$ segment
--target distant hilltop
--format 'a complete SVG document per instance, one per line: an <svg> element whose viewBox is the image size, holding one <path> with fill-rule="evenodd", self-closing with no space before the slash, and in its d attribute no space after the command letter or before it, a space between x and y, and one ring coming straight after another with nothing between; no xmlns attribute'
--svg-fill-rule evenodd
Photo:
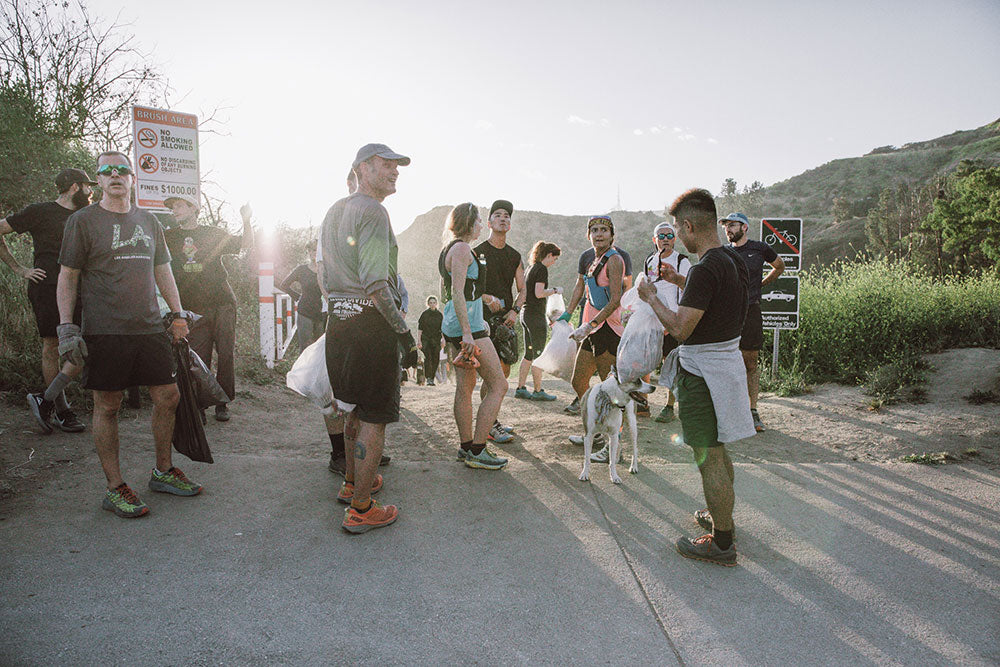
<svg viewBox="0 0 1000 667"><path fill-rule="evenodd" d="M860 157L837 159L747 195L743 190L728 199L715 191L721 215L738 207L752 217L803 217L805 244L804 267L828 263L839 258L853 256L865 246L864 217L876 205L881 190L901 184L925 184L944 177L965 159L1000 167L1000 119L976 129L955 132L935 139L896 146L879 146ZM586 216L568 216L517 210L508 242L522 253L527 264L529 250L536 240L547 240L561 246L562 256L550 272L550 283L570 290L575 282L577 257L586 247ZM411 294L411 318L422 312L424 296L440 290L436 265L445 218L450 206L439 206L417 217L409 228L399 234L399 266ZM635 264L640 264L651 249L650 233L655 222L664 219L663 211L611 211L615 223L617 244L631 254ZM834 200L840 200L841 221L834 222ZM480 209L485 220L489 209Z"/></svg>

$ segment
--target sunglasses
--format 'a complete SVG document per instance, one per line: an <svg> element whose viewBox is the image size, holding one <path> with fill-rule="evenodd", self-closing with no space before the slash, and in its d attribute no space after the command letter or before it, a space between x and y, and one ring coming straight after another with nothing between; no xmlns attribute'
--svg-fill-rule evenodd
<svg viewBox="0 0 1000 667"><path fill-rule="evenodd" d="M132 175L133 173L132 169L127 165L105 165L99 168L98 168L96 173L103 176L122 175Z"/></svg>
<svg viewBox="0 0 1000 667"><path fill-rule="evenodd" d="M675 238L675 235L672 233L658 233L655 237L659 240L670 240Z"/></svg>

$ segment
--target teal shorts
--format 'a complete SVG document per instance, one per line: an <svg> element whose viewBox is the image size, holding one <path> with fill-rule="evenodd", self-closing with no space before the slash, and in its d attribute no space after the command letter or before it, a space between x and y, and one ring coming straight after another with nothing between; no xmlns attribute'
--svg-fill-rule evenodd
<svg viewBox="0 0 1000 667"><path fill-rule="evenodd" d="M694 448L709 448L723 446L718 440L718 430L717 419L708 385L702 377L694 375L681 367L678 374L676 395L678 406L678 414L681 422L683 438L686 444Z"/></svg>

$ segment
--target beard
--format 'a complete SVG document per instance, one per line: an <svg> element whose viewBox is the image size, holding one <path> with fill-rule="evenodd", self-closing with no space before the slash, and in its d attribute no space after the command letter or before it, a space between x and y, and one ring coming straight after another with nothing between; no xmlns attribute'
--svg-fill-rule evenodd
<svg viewBox="0 0 1000 667"><path fill-rule="evenodd" d="M731 232L727 231L727 235L731 243L735 243L740 241L745 235L744 231L741 229L735 232Z"/></svg>
<svg viewBox="0 0 1000 667"><path fill-rule="evenodd" d="M91 204L91 196L89 193L85 193L81 190L79 190L73 194L71 199L72 203L76 209L80 209Z"/></svg>

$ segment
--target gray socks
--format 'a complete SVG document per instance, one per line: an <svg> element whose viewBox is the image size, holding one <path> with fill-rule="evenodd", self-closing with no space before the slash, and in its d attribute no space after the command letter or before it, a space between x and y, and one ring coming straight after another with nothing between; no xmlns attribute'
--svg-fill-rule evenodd
<svg viewBox="0 0 1000 667"><path fill-rule="evenodd" d="M63 390L69 385L72 379L60 371L45 391L43 395L44 400L55 402L56 410L60 412L69 409Z"/></svg>

